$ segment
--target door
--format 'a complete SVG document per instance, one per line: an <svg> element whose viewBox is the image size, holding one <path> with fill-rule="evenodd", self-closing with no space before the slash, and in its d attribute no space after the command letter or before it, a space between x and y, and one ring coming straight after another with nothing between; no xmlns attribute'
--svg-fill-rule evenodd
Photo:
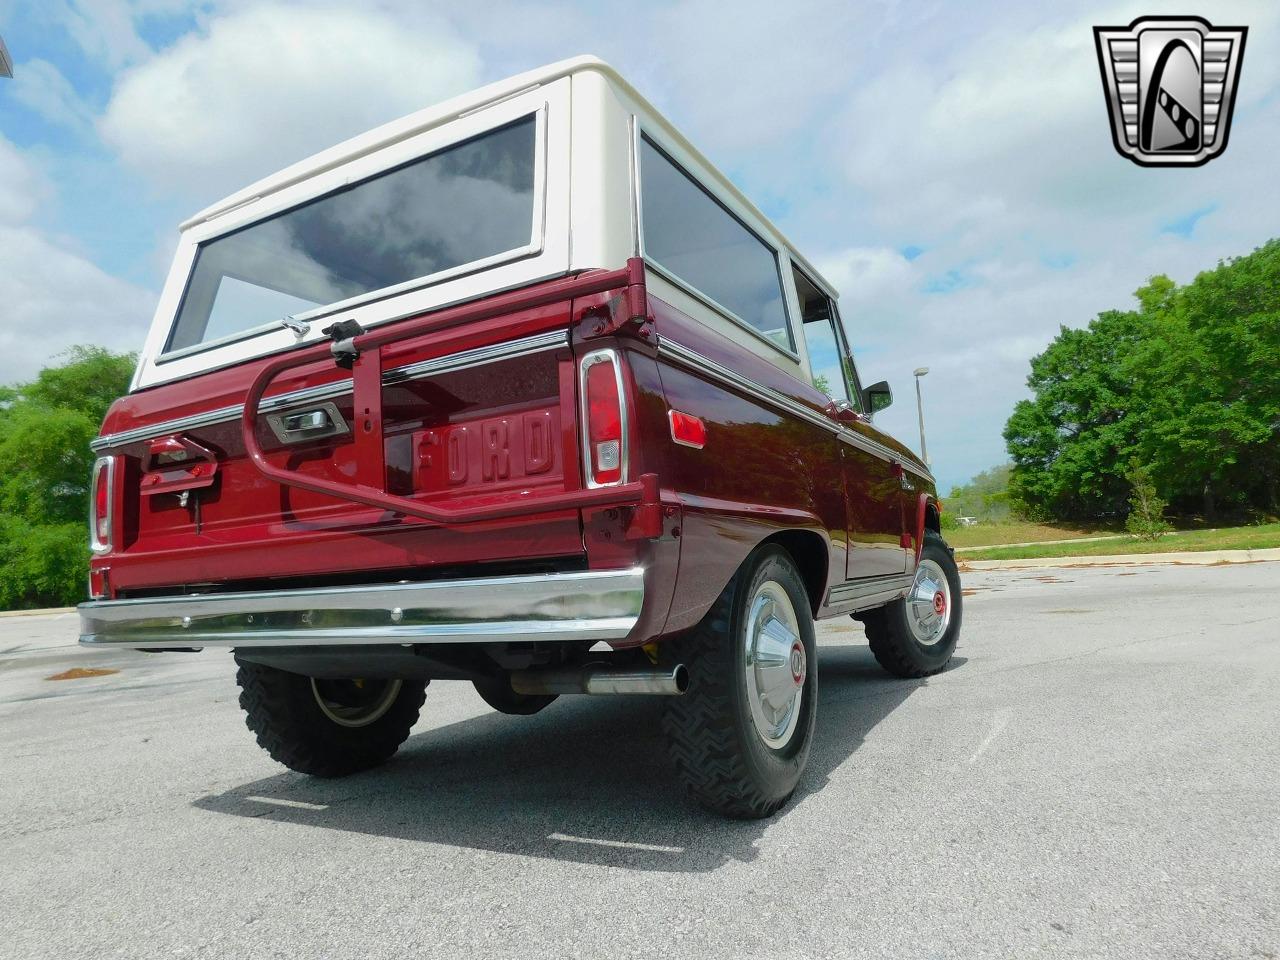
<svg viewBox="0 0 1280 960"><path fill-rule="evenodd" d="M846 578L852 580L903 573L907 568L907 555L902 546L903 522L900 481L890 460L873 451L876 432L862 404L856 374L834 302L814 283L797 270L795 280L814 385L832 399L832 412L841 428L841 461L847 506L848 548Z"/></svg>

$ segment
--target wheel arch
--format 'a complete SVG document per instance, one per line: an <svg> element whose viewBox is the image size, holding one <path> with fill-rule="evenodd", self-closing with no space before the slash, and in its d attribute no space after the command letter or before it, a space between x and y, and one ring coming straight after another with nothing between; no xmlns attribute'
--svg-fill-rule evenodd
<svg viewBox="0 0 1280 960"><path fill-rule="evenodd" d="M801 529L789 529L776 532L762 540L759 546L775 544L783 548L795 563L809 598L811 613L816 617L826 595L830 560L828 544L822 535L813 530Z"/></svg>
<svg viewBox="0 0 1280 960"><path fill-rule="evenodd" d="M941 516L942 506L934 495L927 493L920 493L917 499L916 521L914 531L915 562L918 564L923 547L926 530L930 530L941 535Z"/></svg>

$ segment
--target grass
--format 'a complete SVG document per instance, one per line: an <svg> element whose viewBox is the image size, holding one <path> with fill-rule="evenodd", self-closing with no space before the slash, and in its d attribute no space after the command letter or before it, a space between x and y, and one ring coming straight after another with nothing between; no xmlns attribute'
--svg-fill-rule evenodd
<svg viewBox="0 0 1280 960"><path fill-rule="evenodd" d="M957 528L945 531L944 536L953 547L970 547L1064 539L1123 533L1122 527L1085 526L1069 524L1047 524L1018 521L1005 521L993 523L980 523L973 526Z"/></svg>
<svg viewBox="0 0 1280 960"><path fill-rule="evenodd" d="M980 550L967 551L956 558L962 561L994 559L1020 559L1052 557L1090 556L1240 549L1262 549L1280 547L1280 522L1242 527L1185 531L1167 534L1154 541L1142 541L1130 538L1055 544L1040 543L1019 547L993 545ZM948 536L959 532L949 531Z"/></svg>

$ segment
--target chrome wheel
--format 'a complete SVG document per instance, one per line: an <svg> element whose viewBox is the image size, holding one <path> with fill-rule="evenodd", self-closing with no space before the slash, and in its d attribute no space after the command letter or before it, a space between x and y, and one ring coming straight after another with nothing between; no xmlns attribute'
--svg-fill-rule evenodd
<svg viewBox="0 0 1280 960"><path fill-rule="evenodd" d="M952 602L950 583L941 567L933 559L921 559L916 572L912 589L907 598L907 621L913 637L917 643L923 646L933 646L944 636L951 622Z"/></svg>
<svg viewBox="0 0 1280 960"><path fill-rule="evenodd" d="M794 608L786 591L779 583L769 580L760 585L748 608L745 629L745 672L746 688L753 724L762 741L770 748L780 750L787 746L797 728L807 672L807 655Z"/></svg>
<svg viewBox="0 0 1280 960"><path fill-rule="evenodd" d="M363 727L375 722L387 713L401 692L402 680L324 679L311 678L311 687L315 700L326 717L340 726L351 728Z"/></svg>

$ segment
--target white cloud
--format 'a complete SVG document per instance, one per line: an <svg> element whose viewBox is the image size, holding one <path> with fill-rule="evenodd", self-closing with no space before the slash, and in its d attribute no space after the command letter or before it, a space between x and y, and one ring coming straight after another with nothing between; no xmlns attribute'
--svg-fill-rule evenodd
<svg viewBox="0 0 1280 960"><path fill-rule="evenodd" d="M30 223L40 199L48 195L49 185L16 148L0 136L0 276L0 384L29 378L55 355L73 344L97 344L120 350L135 350L143 338L154 308L155 294L113 277Z"/></svg>
<svg viewBox="0 0 1280 960"><path fill-rule="evenodd" d="M103 136L129 165L145 174L153 183L206 203L347 137L478 85L479 56L442 24L416 20L412 31L375 10L293 7L273 4L257 6L210 19L203 29L127 72L116 86L101 125Z"/></svg>
<svg viewBox="0 0 1280 960"><path fill-rule="evenodd" d="M50 192L50 186L26 160L13 144L0 135L0 229L26 220L33 215L39 203Z"/></svg>
<svg viewBox="0 0 1280 960"><path fill-rule="evenodd" d="M842 293L841 305L845 308L859 309L867 305L886 306L909 292L912 286L920 281L920 274L904 254L886 247L857 247L829 254L819 259L816 265L824 277Z"/></svg>
<svg viewBox="0 0 1280 960"><path fill-rule="evenodd" d="M846 208L860 238L925 247L910 263L890 248L840 245L819 260L843 294L844 313L865 379L888 378L899 390L899 402L880 418L880 425L918 447L911 370L922 365L932 368L923 385L932 460L945 486L1005 458L1001 427L1024 389L1029 360L1065 325L1082 326L1104 309L1132 307L1131 293L1157 272L1185 283L1221 258L1243 254L1276 233L1277 195L1267 184L1280 143L1276 26L1280 13L1274 4L1223 4L1209 13L1215 23L1246 23L1251 27L1230 150L1200 170L1140 170L1115 154L1110 139L1091 29L1094 24L1123 23L1150 11L1127 4L1118 9L1024 8L1011 19L973 15L972 35L949 49L896 37L896 56L850 91L848 106L826 131L846 187L832 204ZM1165 232L1166 226L1206 207L1212 210L1188 236ZM947 32L947 22L933 21L930 36Z"/></svg>
<svg viewBox="0 0 1280 960"><path fill-rule="evenodd" d="M34 59L20 64L11 83L14 97L28 106L50 122L77 131L92 130L93 114L63 74L54 65L43 59Z"/></svg>
<svg viewBox="0 0 1280 960"><path fill-rule="evenodd" d="M5 239L0 248L0 304L4 304L0 328L0 384L27 378L63 350L75 344L94 344L120 351L136 351L144 339L155 306L156 294L111 276L86 259L62 247L31 226L4 227Z"/></svg>
<svg viewBox="0 0 1280 960"><path fill-rule="evenodd" d="M150 49L137 32L134 17L146 6L127 0L46 0L42 11L49 21L60 24L87 55L113 69L150 55Z"/></svg>

